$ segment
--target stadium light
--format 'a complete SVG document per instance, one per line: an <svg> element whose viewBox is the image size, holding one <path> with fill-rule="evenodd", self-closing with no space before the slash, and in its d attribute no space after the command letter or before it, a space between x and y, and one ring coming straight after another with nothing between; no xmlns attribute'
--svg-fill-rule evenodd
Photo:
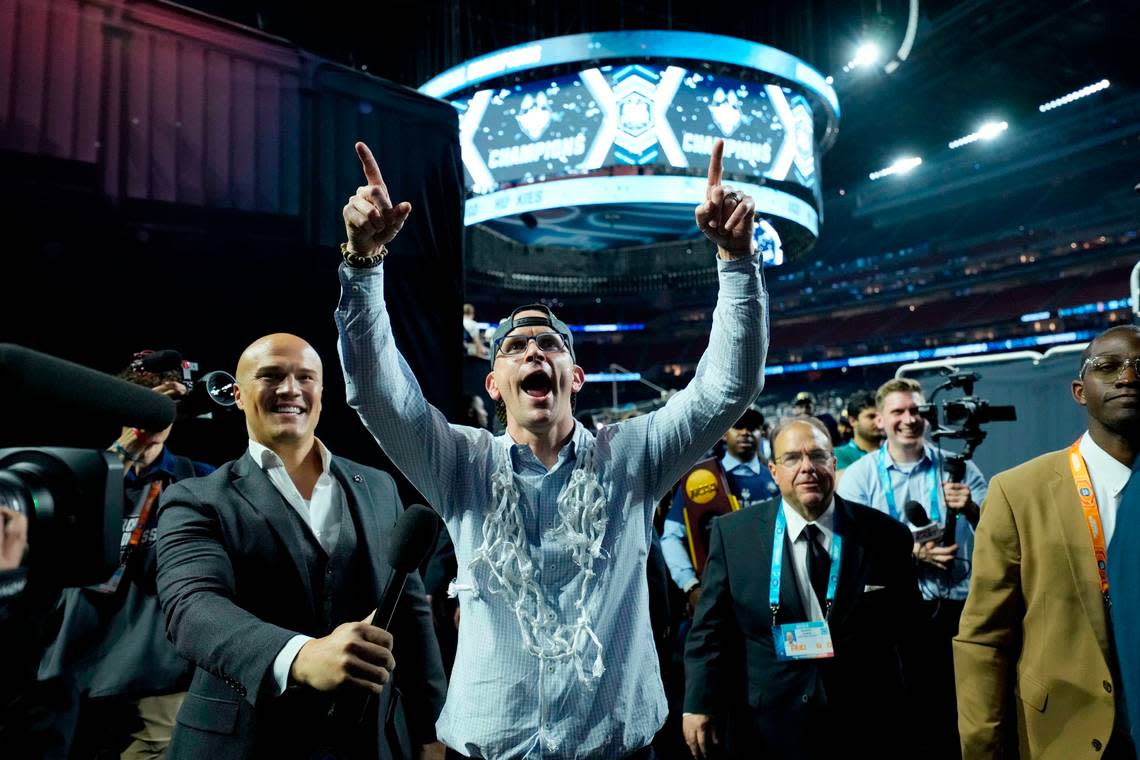
<svg viewBox="0 0 1140 760"><path fill-rule="evenodd" d="M877 45L870 42L860 44L856 50L853 59L846 64L843 68L843 72L848 72L860 67L872 65L880 59L881 53Z"/></svg>
<svg viewBox="0 0 1140 760"><path fill-rule="evenodd" d="M870 180L874 181L890 175L907 173L922 163L922 158L918 157L904 157L897 160L889 166L879 171L873 172L868 175Z"/></svg>
<svg viewBox="0 0 1140 760"><path fill-rule="evenodd" d="M952 141L947 145L951 149L956 149L965 145L981 140L989 140L996 137L1008 128L1008 123L1004 121L996 122L991 121L984 124L976 131L970 134Z"/></svg>
<svg viewBox="0 0 1140 760"><path fill-rule="evenodd" d="M1043 113L1068 104L1108 88L1110 84L1109 80L1103 79L1098 82L1069 93L1059 98L1047 102L1038 106L1038 110Z"/></svg>

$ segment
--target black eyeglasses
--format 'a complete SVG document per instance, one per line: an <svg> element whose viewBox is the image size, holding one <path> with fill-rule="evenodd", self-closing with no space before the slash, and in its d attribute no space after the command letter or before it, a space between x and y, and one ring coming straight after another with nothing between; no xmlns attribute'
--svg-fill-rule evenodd
<svg viewBox="0 0 1140 760"><path fill-rule="evenodd" d="M534 335L509 335L501 339L498 344L498 352L507 357L520 357L526 352L529 342L533 340L540 351L544 353L557 353L566 351L566 344L561 335L555 332L545 332Z"/></svg>
<svg viewBox="0 0 1140 760"><path fill-rule="evenodd" d="M776 458L777 464L790 469L799 467L805 455L800 452L790 452ZM832 455L826 451L820 450L816 450L806 454L813 466L821 467L827 465L832 460Z"/></svg>
<svg viewBox="0 0 1140 760"><path fill-rule="evenodd" d="M1085 361L1080 374L1082 378L1089 372L1100 380L1115 381L1122 376L1127 367L1131 366L1135 374L1140 378L1140 357L1126 357L1115 355L1099 355L1090 357Z"/></svg>

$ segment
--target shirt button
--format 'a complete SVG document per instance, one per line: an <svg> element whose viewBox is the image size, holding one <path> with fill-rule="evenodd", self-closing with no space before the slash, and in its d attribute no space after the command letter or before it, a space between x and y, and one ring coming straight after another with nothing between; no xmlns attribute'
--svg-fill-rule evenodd
<svg viewBox="0 0 1140 760"><path fill-rule="evenodd" d="M809 700L809 695L805 694L801 697L801 699L803 703L807 703Z"/></svg>
<svg viewBox="0 0 1140 760"><path fill-rule="evenodd" d="M1111 694L1113 690L1112 684L1109 681L1105 680L1102 684L1105 691Z"/></svg>
<svg viewBox="0 0 1140 760"><path fill-rule="evenodd" d="M351 292L359 292L359 286L355 285L351 285Z"/></svg>
<svg viewBox="0 0 1140 760"><path fill-rule="evenodd" d="M1099 740L1095 739L1091 741L1091 745L1094 750L1099 752L1102 748L1102 744Z"/></svg>

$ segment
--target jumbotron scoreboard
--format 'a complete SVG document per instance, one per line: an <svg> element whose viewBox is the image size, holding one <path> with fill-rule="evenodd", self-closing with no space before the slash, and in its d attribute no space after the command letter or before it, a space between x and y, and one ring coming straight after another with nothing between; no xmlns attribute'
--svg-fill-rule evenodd
<svg viewBox="0 0 1140 760"><path fill-rule="evenodd" d="M836 137L839 109L835 93L817 71L789 54L755 42L711 34L663 31L634 31L575 35L542 40L491 53L444 72L423 85L420 91L448 100L457 108L467 191L465 224L484 224L523 243L600 250L697 237L692 210L704 197L708 159L717 138L725 140L725 182L755 197L762 233L782 238L785 253L793 257L809 249L818 235L822 209L819 158Z"/></svg>

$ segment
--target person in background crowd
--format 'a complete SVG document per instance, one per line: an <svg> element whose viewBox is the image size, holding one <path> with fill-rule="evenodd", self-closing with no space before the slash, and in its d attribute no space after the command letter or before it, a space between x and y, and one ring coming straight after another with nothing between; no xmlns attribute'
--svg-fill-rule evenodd
<svg viewBox="0 0 1140 760"><path fill-rule="evenodd" d="M487 358L487 350L478 324L475 318L475 310L473 304L467 303L463 306L464 347L467 355L482 358Z"/></svg>
<svg viewBox="0 0 1140 760"><path fill-rule="evenodd" d="M107 580L93 587L63 589L60 605L62 620L58 633L42 657L38 675L43 694L58 692L61 701L52 705L54 717L49 734L58 740L42 750L45 757L85 757L111 753L127 758L160 758L171 740L176 715L190 681L192 667L179 656L165 635L163 618L155 586L155 537L157 508L160 494L176 482L209 474L213 466L176 455L165 445L174 425L155 432L126 427L108 449L124 463L124 507L119 566ZM139 352L118 377L178 401L188 393L179 369L156 373L142 369L142 360L149 352Z"/></svg>
<svg viewBox="0 0 1140 760"><path fill-rule="evenodd" d="M954 644L959 722L964 759L1017 756L1024 760L1099 757L1109 760L1134 760L1136 755L1119 686L1116 650L1136 650L1137 640L1114 640L1109 622L1116 597L1137 591L1110 586L1104 557L1136 552L1115 530L1122 495L1140 451L1140 326L1118 326L1101 333L1084 349L1072 391L1075 402L1086 409L1087 429L1071 446L1039 457L994 477L982 511L973 556L973 580Z"/></svg>
<svg viewBox="0 0 1140 760"><path fill-rule="evenodd" d="M725 473L729 488L742 508L773 498L779 490L767 466L761 462L758 454L764 418L760 412L750 408L724 433L725 454L718 464ZM675 489L671 507L664 523L661 539L661 544L671 578L678 588L687 595L690 609L694 609L700 594L700 581L693 566L687 542L688 538L684 514L684 483Z"/></svg>
<svg viewBox="0 0 1140 760"><path fill-rule="evenodd" d="M879 419L874 392L867 390L860 390L850 396L846 404L844 417L848 422L853 434L851 440L835 449L837 464L837 478L841 478L844 470L864 455L878 450L885 437Z"/></svg>
<svg viewBox="0 0 1140 760"><path fill-rule="evenodd" d="M924 628L922 646L927 670L922 680L923 694L919 697L927 708L924 720L924 748L931 758L957 758L959 749L955 703L952 640L958 631L958 622L969 588L975 525L978 519L978 503L984 499L988 489L983 474L971 460L966 462L965 483L950 483L943 471L947 453L926 441L927 422L918 412L924 400L920 384L910 378L895 378L881 385L875 396L887 441L878 452L862 457L847 469L838 487L838 494L848 500L869 505L914 528L918 527L908 517L907 503L914 502L921 507L928 521L944 525L951 509L957 513L952 545L937 541L914 542L913 547L926 616L930 624Z"/></svg>
<svg viewBox="0 0 1140 760"><path fill-rule="evenodd" d="M834 447L841 442L838 424L834 417L828 412L824 411L817 414L815 410L816 399L813 394L807 391L802 391L797 393L793 401L793 409L795 415L814 417L820 420L829 432Z"/></svg>

